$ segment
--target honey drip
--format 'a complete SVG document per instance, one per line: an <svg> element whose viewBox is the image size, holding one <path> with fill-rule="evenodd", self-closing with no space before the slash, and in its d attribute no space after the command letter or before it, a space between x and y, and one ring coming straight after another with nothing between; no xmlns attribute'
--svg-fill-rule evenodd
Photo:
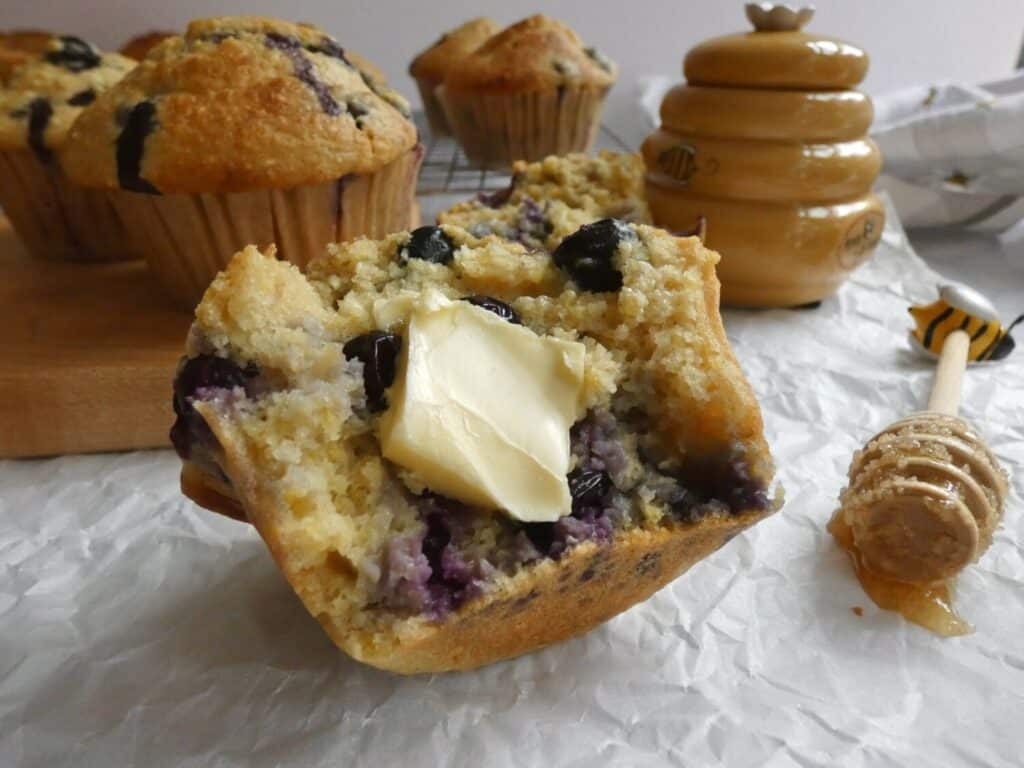
<svg viewBox="0 0 1024 768"><path fill-rule="evenodd" d="M838 512L829 523L828 529L838 544L849 555L857 576L866 594L882 609L896 611L908 620L942 636L949 637L969 634L974 631L972 626L955 613L952 607L952 593L949 583L921 585L902 582L880 577L865 567L856 548L850 529Z"/></svg>

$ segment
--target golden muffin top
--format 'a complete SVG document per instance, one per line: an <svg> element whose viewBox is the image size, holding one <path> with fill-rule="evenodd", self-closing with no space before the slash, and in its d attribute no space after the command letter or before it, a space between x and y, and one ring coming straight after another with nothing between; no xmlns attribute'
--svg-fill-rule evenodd
<svg viewBox="0 0 1024 768"><path fill-rule="evenodd" d="M535 15L513 25L492 37L460 61L459 66L449 71L444 82L445 88L452 90L468 90L486 88L492 91L529 91L570 86L609 88L616 80L617 66L594 48L585 46L576 33L563 23L542 15Z"/></svg>
<svg viewBox="0 0 1024 768"><path fill-rule="evenodd" d="M497 22L487 17L478 17L468 21L457 28L442 35L440 39L418 55L410 64L409 72L413 77L442 81L454 63L461 60L502 29Z"/></svg>
<svg viewBox="0 0 1024 768"><path fill-rule="evenodd" d="M41 159L48 161L65 142L72 124L80 113L135 66L135 62L118 54L101 52L88 43L76 37L21 33L0 39L0 59L12 65L6 73L0 71L0 150L32 149ZM10 48L2 48L13 36L18 38Z"/></svg>
<svg viewBox="0 0 1024 768"><path fill-rule="evenodd" d="M223 17L191 21L184 35L170 38L154 48L130 75L95 101L76 122L61 160L68 177L84 186L152 193L225 193L318 184L348 175L373 173L416 145L417 135L404 99L375 78L364 76L337 41L315 26L258 17Z"/></svg>
<svg viewBox="0 0 1024 768"><path fill-rule="evenodd" d="M174 32L154 30L136 36L127 41L118 51L123 55L137 61L142 60L147 55L149 51L168 38L175 36Z"/></svg>

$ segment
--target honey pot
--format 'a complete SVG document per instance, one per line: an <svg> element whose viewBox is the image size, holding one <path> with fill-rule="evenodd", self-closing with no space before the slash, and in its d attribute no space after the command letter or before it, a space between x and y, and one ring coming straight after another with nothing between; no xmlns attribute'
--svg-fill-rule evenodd
<svg viewBox="0 0 1024 768"><path fill-rule="evenodd" d="M692 49L683 60L686 82L669 90L660 108L661 126L645 140L642 151L646 166L646 190L655 223L669 230L691 231L701 215L707 219L706 243L723 255L718 269L724 304L754 307L804 305L833 295L852 270L868 259L882 234L885 213L880 201L869 191L882 163L878 147L866 135L873 116L871 100L854 88L866 74L869 59L863 50L838 39L800 31L813 14L813 8L794 9L784 5L750 3L745 6L755 31L711 39Z"/></svg>

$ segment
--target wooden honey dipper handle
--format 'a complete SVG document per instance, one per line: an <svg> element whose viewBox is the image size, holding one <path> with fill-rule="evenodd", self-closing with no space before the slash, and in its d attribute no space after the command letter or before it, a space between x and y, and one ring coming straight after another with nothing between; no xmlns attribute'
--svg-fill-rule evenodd
<svg viewBox="0 0 1024 768"><path fill-rule="evenodd" d="M928 405L928 410L954 416L958 413L961 397L962 378L966 367L970 342L970 336L963 330L955 330L944 341Z"/></svg>

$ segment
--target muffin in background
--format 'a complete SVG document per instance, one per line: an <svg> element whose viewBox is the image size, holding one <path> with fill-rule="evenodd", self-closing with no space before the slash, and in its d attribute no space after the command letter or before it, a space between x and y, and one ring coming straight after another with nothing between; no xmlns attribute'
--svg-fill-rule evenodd
<svg viewBox="0 0 1024 768"><path fill-rule="evenodd" d="M14 69L29 60L36 58L45 51L55 37L53 33L40 30L11 30L0 33L0 86L4 83Z"/></svg>
<svg viewBox="0 0 1024 768"><path fill-rule="evenodd" d="M424 110L432 134L438 136L447 135L451 133L443 108L435 92L444 80L448 72L459 62L501 29L498 23L488 17L477 17L442 35L440 39L416 56L410 65L409 72L416 82L422 99Z"/></svg>
<svg viewBox="0 0 1024 768"><path fill-rule="evenodd" d="M362 75L368 83L372 81L376 86L386 86L388 82L387 78L383 71L372 62L365 57L350 49L345 49L345 55L348 60Z"/></svg>
<svg viewBox="0 0 1024 768"><path fill-rule="evenodd" d="M122 222L105 193L78 188L67 181L58 163L58 153L66 141L72 124L82 110L134 67L134 62L117 54L102 53L77 37L44 36L40 33L5 36L1 43L10 45L12 36L21 47L8 46L6 62L13 63L16 50L22 58L3 75L0 84L0 205L29 252L35 257L87 261L117 260L137 257L129 242Z"/></svg>
<svg viewBox="0 0 1024 768"><path fill-rule="evenodd" d="M584 225L606 218L614 218L625 222L650 224L650 213L644 198L644 164L639 155L603 151L594 156L579 154L546 157L541 161L530 163L519 161L514 164L512 178L507 189L480 194L474 199L457 204L438 215L438 224L460 226L476 237L494 235L523 245L529 249L553 252L563 240Z"/></svg>
<svg viewBox="0 0 1024 768"><path fill-rule="evenodd" d="M157 277L180 304L192 307L232 254L249 243L276 244L282 258L302 266L329 243L361 236L380 237L413 224L415 180L422 154L405 100L373 78L364 78L337 42L316 27L257 17L227 17L192 21L184 36L164 42L115 88L98 98L76 123L62 160L70 178L86 187L108 190Z"/></svg>
<svg viewBox="0 0 1024 768"><path fill-rule="evenodd" d="M566 24L537 14L505 29L461 60L458 67L450 69L438 93L453 133L470 161L485 167L505 167L517 160L537 161L547 156L587 151L596 136L604 98L616 79L616 66L594 48L588 48Z"/></svg>
<svg viewBox="0 0 1024 768"><path fill-rule="evenodd" d="M123 55L136 61L140 61L155 47L160 43L169 38L175 36L174 32L154 30L134 37L125 43L121 48L119 52Z"/></svg>

